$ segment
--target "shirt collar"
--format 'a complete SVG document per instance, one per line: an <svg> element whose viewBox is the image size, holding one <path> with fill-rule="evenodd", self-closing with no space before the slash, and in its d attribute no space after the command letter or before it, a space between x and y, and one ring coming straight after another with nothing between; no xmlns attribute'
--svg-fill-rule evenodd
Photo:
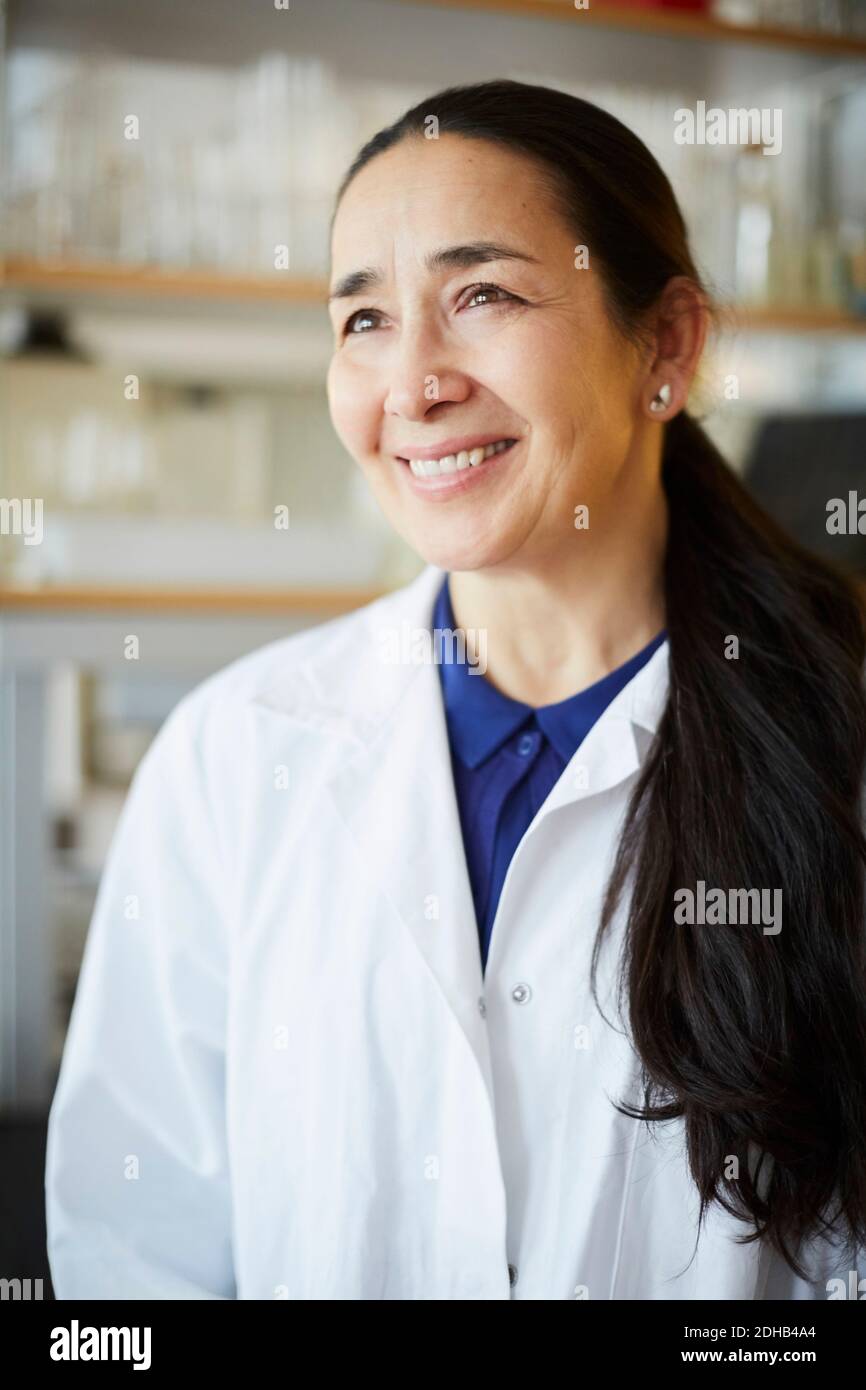
<svg viewBox="0 0 866 1390"><path fill-rule="evenodd" d="M563 760L568 762L591 728L614 698L650 658L667 637L663 629L643 649L607 675L575 695L562 701L539 708L535 712L536 719L548 739Z"/></svg>
<svg viewBox="0 0 866 1390"><path fill-rule="evenodd" d="M465 662L444 662L439 668L450 739L455 754L466 767L476 768L489 757L529 719L533 716L560 758L567 764L590 729L613 698L649 660L665 639L667 633L663 629L649 644L622 665L584 690L562 701L535 709L504 695L479 672L472 672ZM446 574L435 601L433 616L433 628L453 632L455 623Z"/></svg>

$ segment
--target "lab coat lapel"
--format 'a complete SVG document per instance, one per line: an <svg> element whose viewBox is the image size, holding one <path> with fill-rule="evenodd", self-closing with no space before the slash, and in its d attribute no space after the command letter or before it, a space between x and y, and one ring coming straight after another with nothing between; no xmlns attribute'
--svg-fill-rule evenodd
<svg viewBox="0 0 866 1390"><path fill-rule="evenodd" d="M482 1036L478 1008L482 982L479 942L455 794L438 672L431 663L416 667L379 738L346 765L330 782L331 794L365 864L388 897L474 1047Z"/></svg>
<svg viewBox="0 0 866 1390"><path fill-rule="evenodd" d="M479 941L451 767L450 750L438 669L430 660L413 659L413 641L432 626L433 605L445 572L428 565L413 583L382 598L362 612L350 643L340 639L318 651L307 665L294 671L286 684L263 693L256 701L311 729L345 740L346 756L328 782L328 791L362 862L414 944L474 1049L489 1089L492 1085L486 1036L478 1005L482 982Z"/></svg>

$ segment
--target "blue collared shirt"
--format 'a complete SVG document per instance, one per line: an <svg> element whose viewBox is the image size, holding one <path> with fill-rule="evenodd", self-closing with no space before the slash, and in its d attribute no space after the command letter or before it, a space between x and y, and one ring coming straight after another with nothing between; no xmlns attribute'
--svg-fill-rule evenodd
<svg viewBox="0 0 866 1390"><path fill-rule="evenodd" d="M500 895L510 861L529 825L576 751L609 703L651 657L667 636L663 629L647 646L607 676L570 698L537 709L503 695L482 673L471 673L467 663L443 662L439 664L456 797L460 815L465 855L475 906L483 970L486 966L490 939ZM452 631L456 628L446 576L433 610L433 628Z"/></svg>

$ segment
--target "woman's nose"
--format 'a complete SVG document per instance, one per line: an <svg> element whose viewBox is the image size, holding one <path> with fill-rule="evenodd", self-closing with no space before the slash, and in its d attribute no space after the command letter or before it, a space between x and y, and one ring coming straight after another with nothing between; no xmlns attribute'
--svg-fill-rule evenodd
<svg viewBox="0 0 866 1390"><path fill-rule="evenodd" d="M404 334L394 349L389 361L387 390L384 406L385 412L409 419L422 419L435 403L445 400L454 402L464 400L470 389L468 375L447 355L444 345L425 334Z"/></svg>

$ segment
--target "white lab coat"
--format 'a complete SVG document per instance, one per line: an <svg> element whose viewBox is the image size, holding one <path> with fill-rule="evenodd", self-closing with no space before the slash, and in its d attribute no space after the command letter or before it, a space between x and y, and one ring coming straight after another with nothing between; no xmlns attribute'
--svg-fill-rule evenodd
<svg viewBox="0 0 866 1390"><path fill-rule="evenodd" d="M816 1248L815 1283L797 1281L766 1247L734 1241L745 1228L716 1207L697 1241L696 1204L678 1121L654 1132L616 1112L610 1098L638 1099L636 1057L624 1035L603 1022L588 988L590 955L621 816L663 710L667 686L667 643L615 698L576 753L523 838L507 873L483 979L437 670L433 663L389 661L386 637L428 628L442 572L429 565L412 584L352 614L270 644L205 681L174 709L136 772L101 882L50 1119L46 1179L50 1265L59 1298L428 1299L700 1299L825 1298L830 1275L848 1278L848 1266ZM614 1018L612 948L606 949L599 978L605 1013Z"/></svg>

